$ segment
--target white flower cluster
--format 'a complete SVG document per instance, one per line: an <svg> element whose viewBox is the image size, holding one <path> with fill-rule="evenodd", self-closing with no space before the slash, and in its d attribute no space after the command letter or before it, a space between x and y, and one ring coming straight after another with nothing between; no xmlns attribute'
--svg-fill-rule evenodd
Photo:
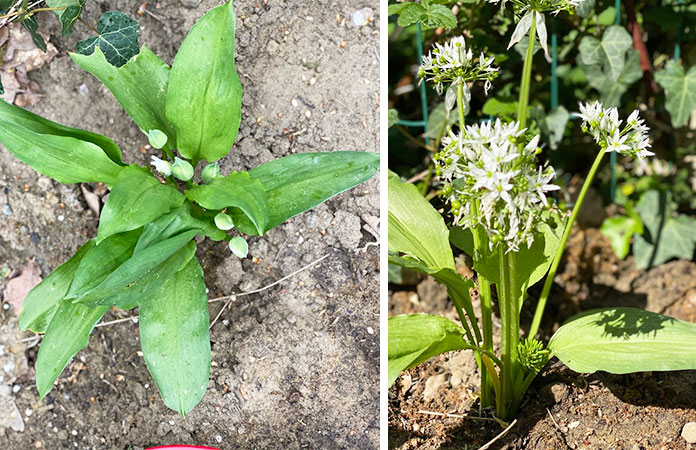
<svg viewBox="0 0 696 450"><path fill-rule="evenodd" d="M583 131L592 135L595 140L607 153L614 152L633 157L643 158L655 154L647 149L651 147L648 134L649 129L639 117L639 110L634 110L627 119L625 126L621 127L623 121L619 119L617 108L605 109L601 103L597 102L580 104L580 112L579 116L583 119L582 126Z"/></svg>
<svg viewBox="0 0 696 450"><path fill-rule="evenodd" d="M486 94L491 85L491 81L498 75L498 68L493 66L494 57L486 58L482 52L477 59L471 49L467 49L464 37L460 36L451 39L443 45L435 43L435 47L428 55L424 54L418 75L422 79L433 82L438 93L442 94L444 83L459 83L471 81L485 80Z"/></svg>
<svg viewBox="0 0 696 450"><path fill-rule="evenodd" d="M488 236L491 247L502 241L506 251L518 251L521 244L531 245L534 239L535 229L543 219L542 212L550 207L545 194L560 188L552 183L555 173L553 167L539 167L537 159L539 136L534 136L527 144L523 142L526 129L519 129L519 122L503 123L498 118L494 123L488 122L478 125L466 126L463 133L450 133L443 141L444 149L434 157L437 165L436 171L445 183L442 193L451 206L456 224L467 228L482 225Z"/></svg>

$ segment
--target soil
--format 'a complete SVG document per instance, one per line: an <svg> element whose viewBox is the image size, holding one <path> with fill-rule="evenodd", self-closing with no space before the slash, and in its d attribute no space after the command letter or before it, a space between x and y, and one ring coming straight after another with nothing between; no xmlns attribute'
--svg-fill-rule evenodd
<svg viewBox="0 0 696 450"><path fill-rule="evenodd" d="M377 448L379 439L378 392L379 363L378 252L379 185L376 177L352 191L346 192L258 238L250 238L250 257L241 261L231 256L224 244L201 243L198 250L211 298L262 287L328 254L323 262L260 294L238 297L211 330L212 364L208 390L201 403L184 418L164 406L140 356L137 325L131 321L95 329L87 349L77 354L46 399L38 401L32 366L38 347L17 340L30 335L17 332L15 307L0 311L0 448L142 449L151 445L194 444L224 448ZM367 6L377 10L378 2L237 1L236 63L244 89L241 127L234 149L221 161L222 173L246 169L295 152L346 150L378 151L379 19L362 26L353 25L352 13ZM78 185L65 186L39 175L0 147L0 268L18 269L32 259L40 266L44 277L96 233L97 219ZM73 64L66 52L90 33L78 23L73 37L61 38L56 18L48 15L42 21L59 53L51 63L29 74L45 94L32 111L58 122L106 134L124 150L126 162L146 164L152 152L144 147L148 141L100 82ZM122 10L141 23L141 42L170 63L186 32L206 11L222 1L179 0L147 5L153 15L135 16L141 1L89 1L82 17L93 24L105 10ZM106 319L127 317L135 311L110 313ZM222 304L211 304L211 318L216 316Z"/></svg>
<svg viewBox="0 0 696 450"><path fill-rule="evenodd" d="M685 449L694 448L680 435L685 425L696 420L696 371L638 373L620 376L605 373L579 374L572 372L554 358L532 384L517 416L517 423L488 449L611 449L620 450ZM553 287L542 328L547 338L566 319L580 311L603 306L632 306L670 315L683 320L696 321L696 262L677 260L647 271L636 270L631 256L622 262L614 256L607 239L594 228L576 228L571 236L562 265ZM401 375L389 392L389 449L476 449L486 444L504 430L492 418L492 411L480 411L475 393L479 388L476 364L471 352L451 352L432 359ZM420 312L442 314L455 321L457 315L444 290L430 279L412 278L411 286L391 285L390 315ZM531 322L534 305L527 304L522 313L523 328ZM534 286L530 292L530 298L538 297L540 286ZM471 273L464 264L458 267L463 274Z"/></svg>

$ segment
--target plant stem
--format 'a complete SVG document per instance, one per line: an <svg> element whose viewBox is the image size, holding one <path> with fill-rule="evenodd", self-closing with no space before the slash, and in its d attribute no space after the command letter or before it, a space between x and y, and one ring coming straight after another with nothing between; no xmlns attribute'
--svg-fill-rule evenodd
<svg viewBox="0 0 696 450"><path fill-rule="evenodd" d="M28 15L33 14L37 12L48 11L53 11L64 10L68 7L57 7L51 8L45 7L43 8L37 8L29 11L23 10L13 12L8 14L0 15L0 19L11 18L20 15L24 15L24 14Z"/></svg>
<svg viewBox="0 0 696 450"><path fill-rule="evenodd" d="M464 107L463 99L464 87L463 88L464 81L460 80L457 87L457 103L459 118L459 123L460 133L463 133L465 124Z"/></svg>
<svg viewBox="0 0 696 450"><path fill-rule="evenodd" d="M520 124L520 129L525 128L528 115L528 108L532 65L536 32L536 20L533 18L529 32L529 37L528 46L524 62L518 107L518 120Z"/></svg>
<svg viewBox="0 0 696 450"><path fill-rule="evenodd" d="M95 33L95 34L99 34L98 29L93 26L89 23L80 17L78 15L78 21L79 21L91 31Z"/></svg>
<svg viewBox="0 0 696 450"><path fill-rule="evenodd" d="M576 219L587 192L594 178L603 157L605 153L605 149L601 149L595 160L577 198L569 219L566 224L557 250L547 275L545 281L535 312L533 320L528 336L535 337L537 334L541 320L554 278L561 260L572 226Z"/></svg>
<svg viewBox="0 0 696 450"><path fill-rule="evenodd" d="M497 415L504 420L508 418L509 414L509 408L514 396L513 380L514 382L514 365L516 358L516 343L517 331L514 326L515 321L513 316L518 315L510 278L510 273L509 256L505 252L503 244L498 246L499 272L498 299L501 317L501 358L503 363L500 376L501 380L501 397L498 402Z"/></svg>

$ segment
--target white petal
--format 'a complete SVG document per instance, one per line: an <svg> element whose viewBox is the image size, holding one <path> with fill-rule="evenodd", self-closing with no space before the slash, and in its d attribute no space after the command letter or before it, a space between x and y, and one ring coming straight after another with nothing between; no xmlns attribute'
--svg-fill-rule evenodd
<svg viewBox="0 0 696 450"><path fill-rule="evenodd" d="M509 49L518 42L524 37L531 27L534 11L528 11L526 15L519 21L515 30L514 31L509 44L507 48ZM529 40L533 43L533 40Z"/></svg>
<svg viewBox="0 0 696 450"><path fill-rule="evenodd" d="M536 12L536 32L539 38L542 47L545 53L546 59L549 63L552 61L548 51L547 36L547 32L544 15L539 12ZM533 42L533 38L531 36L529 40Z"/></svg>

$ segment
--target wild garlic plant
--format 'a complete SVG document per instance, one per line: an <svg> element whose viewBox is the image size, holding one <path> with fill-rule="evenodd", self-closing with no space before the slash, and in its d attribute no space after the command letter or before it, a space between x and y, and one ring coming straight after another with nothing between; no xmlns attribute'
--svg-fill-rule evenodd
<svg viewBox="0 0 696 450"><path fill-rule="evenodd" d="M42 399L75 354L87 346L90 333L110 308L139 309L139 333L144 359L166 406L184 415L201 400L207 388L211 359L208 300L201 264L196 257L196 236L227 242L234 257L245 258L249 250L245 236L261 236L285 221L372 177L379 167L379 155L366 152L299 153L266 163L249 171L232 171L224 176L217 162L232 149L241 120L242 87L234 63L235 14L231 1L211 9L191 29L181 45L171 67L146 48L137 47L137 24L122 13L106 13L100 20L100 28L112 31L84 41L80 52L70 54L75 63L102 81L149 139L151 146L163 152L150 160L155 172L136 164L126 165L117 144L101 135L60 125L5 102L0 102L0 142L19 159L42 174L63 183L101 182L111 190L102 210L96 237L86 242L73 257L52 272L26 296L19 319L20 329L44 333L35 366L37 391ZM193 176L200 162L206 161L199 179Z"/></svg>
<svg viewBox="0 0 696 450"><path fill-rule="evenodd" d="M631 308L610 308L581 314L559 328L547 345L536 339L548 296L574 222L605 153L612 152L639 159L651 156L648 129L636 110L623 122L616 108L606 109L598 102L580 105L583 130L592 136L598 147L597 156L569 216L559 211L548 197L558 190L553 167L539 163L540 137L530 132L526 125L534 39L537 35L545 48L544 11L572 10L577 1L512 2L518 14L525 13L513 35L512 45L528 32L531 37L522 74L517 120L505 123L499 119L478 124L465 124L466 83L493 79L497 73L492 60L482 54L476 63L462 36L443 45L437 44L432 54L424 58L419 75L442 92L447 82L457 90L458 127L442 139L442 149L433 156L451 227L413 185L402 182L396 174L389 173L389 262L428 274L446 286L462 326L440 316L422 314L397 316L389 319L388 334L389 383L393 383L401 372L443 352L460 349L473 349L481 377L480 406L494 407L497 418L512 420L530 384L552 356L556 356L572 369L585 372L604 370L617 373L645 370L696 369L691 342L696 338L696 325ZM520 312L529 287L546 277L527 338L520 339ZM456 270L450 242L472 257L477 284L461 276ZM500 314L501 338L499 353L493 346L493 285ZM476 286L481 308L477 317L469 292Z"/></svg>

